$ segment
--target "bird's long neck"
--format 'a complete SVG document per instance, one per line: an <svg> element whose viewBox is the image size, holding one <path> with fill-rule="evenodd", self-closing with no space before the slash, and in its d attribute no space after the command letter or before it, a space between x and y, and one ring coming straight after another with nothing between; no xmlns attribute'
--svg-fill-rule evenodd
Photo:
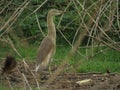
<svg viewBox="0 0 120 90"><path fill-rule="evenodd" d="M54 41L55 43L56 39L56 34L55 25L53 21L53 17L49 12L47 16L47 20L48 32L48 36L52 38L51 39L55 40Z"/></svg>

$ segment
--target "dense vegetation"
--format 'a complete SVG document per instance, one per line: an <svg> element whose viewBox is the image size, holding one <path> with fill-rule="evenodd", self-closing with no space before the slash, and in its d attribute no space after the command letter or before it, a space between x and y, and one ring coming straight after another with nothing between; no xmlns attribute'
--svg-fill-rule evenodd
<svg viewBox="0 0 120 90"><path fill-rule="evenodd" d="M35 62L36 60L36 56L37 50L41 41L47 33L47 29L46 18L47 14L50 9L55 8L66 12L63 15L55 17L54 21L56 25L57 40L56 53L53 61L52 64L54 66L56 65L60 68L64 68L61 70L67 73L71 73L78 72L82 73L91 72L100 72L104 73L108 72L120 72L119 67L120 69L120 0L0 0L0 62L3 62L6 56L6 55L10 54L14 56L15 56L18 61L26 60L27 62L31 61ZM0 81L0 90L6 90L7 86L3 87L3 86ZM75 50L75 52L71 54L71 50ZM23 79L25 87L27 87L27 85ZM18 88L21 90L23 90L23 88ZM13 88L17 90L19 89L17 88ZM57 71L60 73L60 70ZM63 67L59 67L61 65ZM119 88L119 84L117 84L118 86ZM33 90L37 90L36 88Z"/></svg>
<svg viewBox="0 0 120 90"><path fill-rule="evenodd" d="M55 18L56 29L57 37L57 50L55 58L62 59L66 54L63 52L68 52L78 38L79 34L87 30L87 34L82 41L82 42L81 46L85 48L77 51L79 52L75 55L78 55L77 59L80 60L80 59L87 60L92 60L93 57L96 61L96 59L102 57L102 59L106 60L106 57L110 57L105 55L101 56L104 52L105 49L107 52L111 52L112 49L117 50L114 52L119 54L113 55L112 53L106 54L112 56L115 60L115 57L117 61L119 57L120 45L120 24L119 26L120 20L120 5L119 0L88 0L90 1L82 0L30 0L26 1L22 0L7 0L3 1L0 1L1 2L0 7L0 39L0 47L2 52L5 52L0 54L1 57L5 56L7 53L11 53L17 55L16 50L25 58L28 57L31 59L35 59L36 58L36 54L37 48L43 38L47 33L47 29L46 20L47 13L51 8L55 8L60 10L67 11L61 16L59 16ZM69 62L73 64L75 64L74 60ZM83 56L79 53L83 53L84 58L80 58ZM105 46L103 45L108 46L103 48L100 46ZM59 53L59 47L61 47L60 51ZM91 49L87 48L90 47ZM111 58L107 59L108 60Z"/></svg>

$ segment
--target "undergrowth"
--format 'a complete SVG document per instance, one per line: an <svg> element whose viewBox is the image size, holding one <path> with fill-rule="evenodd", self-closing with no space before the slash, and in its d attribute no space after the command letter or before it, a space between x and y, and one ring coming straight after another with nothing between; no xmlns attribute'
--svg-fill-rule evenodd
<svg viewBox="0 0 120 90"><path fill-rule="evenodd" d="M98 49L99 48L94 48L95 50L94 49L94 53L92 56L91 48L88 48L86 53L86 48L79 48L79 49L75 54L69 61L67 67L66 65L67 69L67 72L73 72L74 69L74 72L86 73L89 72L100 72L105 73L108 69L111 72L120 72L119 70L120 64L120 56L119 52L116 51L112 49L108 48L104 46L105 47L101 47ZM38 46L36 46L32 45L34 46L24 47L18 47L17 49L18 51L22 56L24 58L26 59L24 60L31 61L35 62L36 60L36 55ZM67 54L71 48L72 47L66 46L57 46L56 51L56 55L55 53L54 59L52 63L52 65L56 65L58 66L64 59L64 58ZM7 55L9 49L9 52L13 52L16 53L8 48L6 49L7 48L2 49L4 48L1 49L2 53L0 53L1 58L5 58L6 54ZM20 57L16 54L13 55L15 56L17 60L20 60ZM103 52L100 52L101 51ZM97 53L99 54L96 54Z"/></svg>

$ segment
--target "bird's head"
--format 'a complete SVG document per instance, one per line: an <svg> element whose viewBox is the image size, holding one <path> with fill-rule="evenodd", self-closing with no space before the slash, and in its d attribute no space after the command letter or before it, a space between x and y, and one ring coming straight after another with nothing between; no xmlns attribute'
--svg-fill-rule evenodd
<svg viewBox="0 0 120 90"><path fill-rule="evenodd" d="M61 11L56 9L52 9L47 13L53 16L60 15L64 13L64 11Z"/></svg>

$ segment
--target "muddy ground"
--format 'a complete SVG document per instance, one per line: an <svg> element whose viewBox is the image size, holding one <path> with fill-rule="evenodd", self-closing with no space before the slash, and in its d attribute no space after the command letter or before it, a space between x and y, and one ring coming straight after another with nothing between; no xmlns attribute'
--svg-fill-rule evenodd
<svg viewBox="0 0 120 90"><path fill-rule="evenodd" d="M57 77L49 86L48 85L46 90L120 90L120 74L116 73L108 73L104 74L100 73L62 73L61 75L57 76ZM7 75L8 79L8 80L4 77L6 76L1 76L1 80L0 82L2 86L9 86L8 81L9 80L13 88L14 87L23 87L28 85L25 85L25 78L28 80L28 84L29 83L31 87L37 87L37 86L32 74L30 72L24 65L23 62L18 64L18 69L14 69L12 72ZM49 75L48 71L44 71L44 74L42 74L41 79L41 81L38 77L40 77L40 75L38 74L36 75L37 77L38 82L39 82L40 87L44 87L45 82L50 78L50 73ZM76 83L76 82L84 80L87 80L86 79L91 81L84 84ZM30 70L33 70L35 67L34 68L35 64L36 63L32 63L32 62L28 64L30 66ZM35 74L34 71L32 71L34 74ZM19 72L18 70L19 68ZM24 74L25 76L24 78Z"/></svg>

